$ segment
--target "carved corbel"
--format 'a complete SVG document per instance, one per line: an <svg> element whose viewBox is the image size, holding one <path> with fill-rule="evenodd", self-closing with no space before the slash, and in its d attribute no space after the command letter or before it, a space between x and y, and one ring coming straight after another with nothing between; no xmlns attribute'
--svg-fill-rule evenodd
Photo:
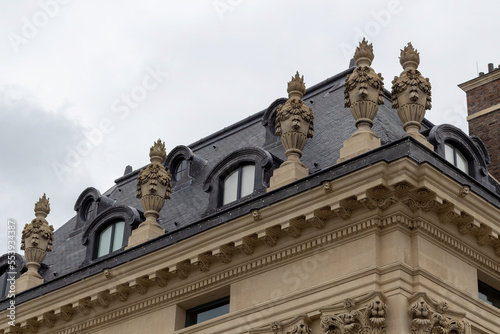
<svg viewBox="0 0 500 334"><path fill-rule="evenodd" d="M90 299L91 298L83 298L78 301L78 308L77 306L78 311L85 315L86 315L90 314L92 307L92 303Z"/></svg>
<svg viewBox="0 0 500 334"><path fill-rule="evenodd" d="M306 224L306 220L304 215L291 219L285 224L283 229L291 236L294 238L300 237L302 229Z"/></svg>
<svg viewBox="0 0 500 334"><path fill-rule="evenodd" d="M352 214L352 210L348 208L342 207L332 210L338 217L342 219L346 219L350 218Z"/></svg>
<svg viewBox="0 0 500 334"><path fill-rule="evenodd" d="M163 269L157 270L155 273L154 280L157 285L161 287L164 287L168 284L168 280L172 275L173 274L169 273L169 268L165 268Z"/></svg>
<svg viewBox="0 0 500 334"><path fill-rule="evenodd" d="M249 255L253 253L257 244L258 240L258 238L256 234L251 234L253 235L246 236L241 239L241 241L236 247L240 249L244 254Z"/></svg>
<svg viewBox="0 0 500 334"><path fill-rule="evenodd" d="M324 188L325 193L329 193L333 192L333 187L332 182L325 182L321 185L323 185L323 190Z"/></svg>
<svg viewBox="0 0 500 334"><path fill-rule="evenodd" d="M122 283L124 284L117 285L115 295L118 300L122 301L122 302L127 300L129 296L131 289L128 283Z"/></svg>
<svg viewBox="0 0 500 334"><path fill-rule="evenodd" d="M37 319L38 318L31 318L27 320L26 324L26 328L29 333L33 333L34 334L38 332L40 324L39 323Z"/></svg>
<svg viewBox="0 0 500 334"><path fill-rule="evenodd" d="M51 328L55 325L57 318L54 312L55 311L51 311L43 314L43 323L46 327Z"/></svg>
<svg viewBox="0 0 500 334"><path fill-rule="evenodd" d="M149 287L151 283L148 276L146 275L144 276L143 276L136 278L134 283L132 286L139 294L143 294L147 293Z"/></svg>
<svg viewBox="0 0 500 334"><path fill-rule="evenodd" d="M219 259L221 262L225 264L230 262L232 258L233 253L237 251L236 250L234 243L228 243L230 244L223 245L219 247L219 249L214 252L213 253L215 258Z"/></svg>
<svg viewBox="0 0 500 334"><path fill-rule="evenodd" d="M179 279L186 279L188 276L192 266L191 265L189 260L184 260L186 261L179 262L175 265L175 269L170 272L174 273Z"/></svg>
<svg viewBox="0 0 500 334"><path fill-rule="evenodd" d="M324 315L322 316L321 317L321 326L324 333L329 334L341 334L345 333L344 326L344 320L339 317L335 315Z"/></svg>
<svg viewBox="0 0 500 334"><path fill-rule="evenodd" d="M262 239L266 244L270 246L274 246L277 244L279 235L281 231L281 227L279 225L277 226L273 226L269 228L266 228L265 231L264 235L260 238L258 239Z"/></svg>
<svg viewBox="0 0 500 334"><path fill-rule="evenodd" d="M73 309L72 305L65 305L60 308L60 315L63 320L67 322L71 321L73 317L73 315L77 312Z"/></svg>
<svg viewBox="0 0 500 334"><path fill-rule="evenodd" d="M106 291L98 292L96 300L98 305L104 308L107 308L109 305L111 300L111 296L109 292L109 290L104 290Z"/></svg>
<svg viewBox="0 0 500 334"><path fill-rule="evenodd" d="M206 253L199 254L194 261L191 261L191 264L195 267L199 269L200 271L205 272L209 270L211 262L213 262L214 258L214 257L211 252L204 252Z"/></svg>
<svg viewBox="0 0 500 334"><path fill-rule="evenodd" d="M314 216L308 219L307 221L314 227L318 229L324 228L326 224L326 220L333 215L333 213L330 208L330 207L326 206L328 207L324 207L314 210L314 213L313 211Z"/></svg>

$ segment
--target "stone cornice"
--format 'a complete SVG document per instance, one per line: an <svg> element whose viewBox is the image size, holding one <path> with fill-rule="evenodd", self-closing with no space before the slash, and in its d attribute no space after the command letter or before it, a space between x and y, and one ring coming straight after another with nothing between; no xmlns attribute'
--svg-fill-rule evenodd
<svg viewBox="0 0 500 334"><path fill-rule="evenodd" d="M46 296L28 301L20 305L18 314L19 324L22 328L37 325L42 329L60 321L70 321L75 314L84 314L90 307L104 311L110 304L123 302L136 293L145 296L133 306L127 306L104 316L102 322L92 319L84 320L57 333L69 333L79 328L95 327L118 317L129 309L137 312L142 308L151 307L189 296L200 291L286 260L297 257L322 247L333 247L352 238L374 230L383 230L391 226L400 226L410 230L420 229L440 242L483 268L498 275L500 271L499 263L491 257L492 250L498 250L498 236L493 230L499 229L493 217L498 217L498 210L473 193L459 196L462 186L448 179L428 164L418 165L408 159L402 159L392 163L379 163L311 190L306 194L289 198L279 203L249 214L222 226L177 243L175 247L167 247L83 281L61 288ZM295 245L273 251L263 250L263 247L275 247L283 240L292 240L297 237ZM317 230L314 237L306 240L300 233L307 230ZM476 244L462 238L459 234L471 234L477 239ZM208 272L201 280L191 273L200 271ZM218 272L211 274L211 263L218 263ZM153 296L148 291L150 286L158 285ZM224 269L224 265L229 266L233 257L237 258L229 269ZM458 228L451 234L450 223ZM444 223L443 228L437 226L434 221ZM166 286L171 287L165 293L160 290ZM422 215L432 219L421 219ZM263 251L268 255L260 256Z"/></svg>
<svg viewBox="0 0 500 334"><path fill-rule="evenodd" d="M467 92L473 89L481 86L496 80L500 78L500 70L496 70L494 71L486 74L475 78L459 85L457 86L460 88L464 91Z"/></svg>

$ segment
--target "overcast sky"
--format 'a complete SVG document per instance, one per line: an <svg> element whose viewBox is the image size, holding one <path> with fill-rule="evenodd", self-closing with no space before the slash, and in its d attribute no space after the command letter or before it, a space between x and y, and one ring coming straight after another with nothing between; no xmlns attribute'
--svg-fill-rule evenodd
<svg viewBox="0 0 500 334"><path fill-rule="evenodd" d="M0 254L6 252L7 219L17 220L18 240L24 225L34 218L33 205L44 192L50 199L52 209L47 219L56 229L74 215L73 206L82 191L91 185L103 192L110 188L129 164L135 169L149 163L149 148L158 137L166 142L167 152L178 145L187 145L265 108L277 98L286 96L286 83L297 69L303 76L308 87L345 70L359 40L365 37L373 44L375 56L372 67L383 75L386 88L390 90L392 78L402 71L398 57L401 50L410 40L420 53L422 74L431 79L433 107L425 116L435 124L450 123L467 131L465 94L456 85L476 77L478 70L486 72L488 63L500 63L498 1L269 1L259 0L147 1L41 0L37 1L4 1L0 3L0 171L1 179L0 202Z"/></svg>

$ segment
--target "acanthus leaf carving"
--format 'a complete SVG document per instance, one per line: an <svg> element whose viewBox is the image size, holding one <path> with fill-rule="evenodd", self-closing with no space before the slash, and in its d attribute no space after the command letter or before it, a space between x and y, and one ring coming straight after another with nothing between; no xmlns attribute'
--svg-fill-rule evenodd
<svg viewBox="0 0 500 334"><path fill-rule="evenodd" d="M354 299L348 298L343 301L343 308L348 312L323 315L321 318L321 325L324 332L328 334L356 334L360 333L367 334L386 334L386 303L378 295L372 301L361 307L357 307L357 303Z"/></svg>
<svg viewBox="0 0 500 334"><path fill-rule="evenodd" d="M410 324L411 334L446 334L450 333L461 334L470 334L470 324L462 319L457 319L446 316L445 313L448 312L448 304L444 302L440 303L436 303L423 294L424 295L410 305L408 312L411 319ZM425 301L429 299L429 303Z"/></svg>

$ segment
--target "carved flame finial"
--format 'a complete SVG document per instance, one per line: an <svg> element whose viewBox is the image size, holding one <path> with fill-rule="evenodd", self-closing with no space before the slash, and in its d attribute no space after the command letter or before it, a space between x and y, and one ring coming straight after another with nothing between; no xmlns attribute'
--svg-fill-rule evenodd
<svg viewBox="0 0 500 334"><path fill-rule="evenodd" d="M359 66L366 65L362 63L368 62L367 66L371 65L371 61L372 62L374 58L373 47L372 43L368 43L364 37L363 39L359 44L359 45L356 49L354 56L357 66Z"/></svg>
<svg viewBox="0 0 500 334"><path fill-rule="evenodd" d="M415 70L417 68L420 62L419 54L417 50L413 48L413 47L410 41L404 48L401 52L400 57L400 63L403 67L405 70L408 65L412 66Z"/></svg>
<svg viewBox="0 0 500 334"><path fill-rule="evenodd" d="M306 91L306 87L304 81L304 76L300 77L299 73L297 70L296 74L291 80L288 84L287 92L289 93L289 98L291 98L294 93L296 94L300 94L300 99L304 95Z"/></svg>
<svg viewBox="0 0 500 334"><path fill-rule="evenodd" d="M50 213L50 208L49 199L47 198L45 192L42 197L39 198L38 202L35 203L34 211L35 213L40 212L45 214L44 218L45 217Z"/></svg>
<svg viewBox="0 0 500 334"><path fill-rule="evenodd" d="M154 156L158 156L162 158L162 161L165 160L166 156L166 152L165 143L160 140L162 139L158 139L150 149L150 155L149 153L150 158L153 158Z"/></svg>

